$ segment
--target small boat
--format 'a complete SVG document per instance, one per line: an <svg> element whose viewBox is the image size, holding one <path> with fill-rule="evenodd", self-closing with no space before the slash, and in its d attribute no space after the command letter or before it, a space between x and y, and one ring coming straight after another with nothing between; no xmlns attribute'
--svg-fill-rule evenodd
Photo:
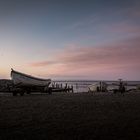
<svg viewBox="0 0 140 140"><path fill-rule="evenodd" d="M100 92L98 91L105 92L107 89L107 84L104 82L99 82L95 83L91 85L88 86L89 90L89 92Z"/></svg>
<svg viewBox="0 0 140 140"><path fill-rule="evenodd" d="M25 86L37 86L48 87L51 82L51 79L43 79L31 76L32 75L29 75L16 71L12 69L11 70L11 77L14 84L14 85Z"/></svg>
<svg viewBox="0 0 140 140"><path fill-rule="evenodd" d="M118 90L119 89L119 85L115 85L113 84L111 86L110 84L107 88L107 91L111 91Z"/></svg>

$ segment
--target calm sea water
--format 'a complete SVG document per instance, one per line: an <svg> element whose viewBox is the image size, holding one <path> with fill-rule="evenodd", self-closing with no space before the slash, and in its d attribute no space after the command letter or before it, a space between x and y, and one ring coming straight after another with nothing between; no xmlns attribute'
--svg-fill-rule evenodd
<svg viewBox="0 0 140 140"><path fill-rule="evenodd" d="M87 92L88 90L88 86L93 84L97 82L101 82L99 81L92 81L88 80L90 81L86 80L87 81L83 80L84 81L80 80L82 81L78 80L70 81L72 80L67 80L63 81L65 80L61 80L59 81L55 81L51 82L59 85L63 84L62 85L64 88L66 84L69 86L73 86L74 92ZM127 90L131 89L135 89L136 87L136 85L140 85L140 81L125 81L123 82L127 83L128 86L126 86ZM119 81L103 81L106 82L110 87L112 84L113 83L119 83Z"/></svg>

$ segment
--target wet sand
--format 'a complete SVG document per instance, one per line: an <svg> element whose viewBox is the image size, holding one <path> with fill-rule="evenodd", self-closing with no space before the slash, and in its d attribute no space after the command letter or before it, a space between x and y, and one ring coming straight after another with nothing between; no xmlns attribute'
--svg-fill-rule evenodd
<svg viewBox="0 0 140 140"><path fill-rule="evenodd" d="M74 140L81 139L79 140L106 139L118 140L131 139L140 139L140 92L134 92L132 93L127 93L123 96L119 94L114 95L109 93L99 94L96 93L95 95L88 93L55 93L51 95L45 94L34 94L22 96L13 97L12 94L2 93L0 95L0 140L4 140L8 139L13 140L34 139L63 140Z"/></svg>

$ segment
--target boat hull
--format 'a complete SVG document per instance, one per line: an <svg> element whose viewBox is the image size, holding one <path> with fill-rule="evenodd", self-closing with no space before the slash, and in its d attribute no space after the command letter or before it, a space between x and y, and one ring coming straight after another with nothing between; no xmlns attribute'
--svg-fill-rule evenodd
<svg viewBox="0 0 140 140"><path fill-rule="evenodd" d="M89 90L89 92L93 92L102 91L106 91L107 89L107 84L104 82L99 82L95 83L91 85L88 86Z"/></svg>
<svg viewBox="0 0 140 140"><path fill-rule="evenodd" d="M51 79L44 79L38 78L25 74L12 70L11 73L11 77L13 81L14 85L25 86L40 86L44 87L49 86L50 82L51 84Z"/></svg>

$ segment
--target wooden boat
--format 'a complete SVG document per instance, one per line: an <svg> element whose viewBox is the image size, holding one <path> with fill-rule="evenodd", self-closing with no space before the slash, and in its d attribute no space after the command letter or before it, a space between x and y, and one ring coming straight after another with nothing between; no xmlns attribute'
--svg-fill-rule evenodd
<svg viewBox="0 0 140 140"><path fill-rule="evenodd" d="M13 81L14 85L25 86L37 86L48 87L51 82L51 79L43 79L31 76L32 75L28 75L14 70L12 68L11 71L11 77Z"/></svg>

